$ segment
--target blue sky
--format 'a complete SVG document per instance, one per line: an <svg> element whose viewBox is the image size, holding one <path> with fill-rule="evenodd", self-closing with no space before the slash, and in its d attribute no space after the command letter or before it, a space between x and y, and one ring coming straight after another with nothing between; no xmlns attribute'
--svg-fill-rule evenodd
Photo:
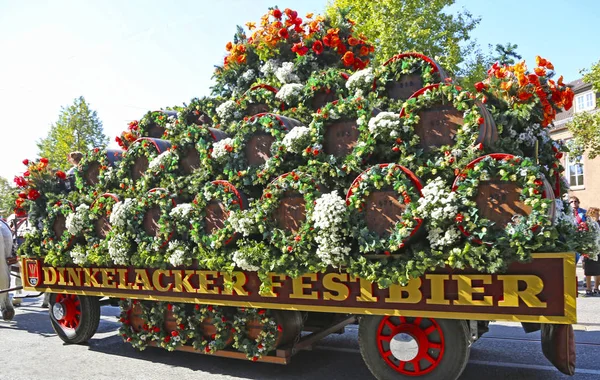
<svg viewBox="0 0 600 380"><path fill-rule="evenodd" d="M309 12L321 13L327 0L278 1L274 0L178 1L109 0L83 1L72 0L34 1L0 0L0 110L6 145L0 151L0 175L10 179L23 171L22 159L36 157L37 149L35 142L47 134L51 124L57 119L61 106L69 105L76 97L83 95L103 122L105 133L111 140L124 129L129 121L140 118L147 110L182 104L195 96L208 95L213 66L221 62L225 52L224 46L233 36L236 25L258 20L269 6L289 7L297 10L301 16ZM600 59L600 44L597 38L597 27L600 22L600 2L590 0L518 1L514 0L494 1L459 0L449 11L464 8L483 19L472 35L482 45L510 42L520 45L518 50L530 64L538 54L553 61L557 72L570 81L579 78L579 71Z"/></svg>

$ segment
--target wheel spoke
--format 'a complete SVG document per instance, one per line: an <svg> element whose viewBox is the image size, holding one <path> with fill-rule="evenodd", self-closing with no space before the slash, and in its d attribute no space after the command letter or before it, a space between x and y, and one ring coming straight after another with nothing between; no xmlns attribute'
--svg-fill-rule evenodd
<svg viewBox="0 0 600 380"><path fill-rule="evenodd" d="M429 342L429 348L432 349L441 350L442 347L440 343L434 342Z"/></svg>
<svg viewBox="0 0 600 380"><path fill-rule="evenodd" d="M405 322L406 324L406 318L404 316L400 316L399 318L400 322L404 324Z"/></svg>
<svg viewBox="0 0 600 380"><path fill-rule="evenodd" d="M379 338L382 341L390 342L391 340L394 336L395 335L380 335Z"/></svg>
<svg viewBox="0 0 600 380"><path fill-rule="evenodd" d="M421 371L419 361L420 360L414 359L411 361L410 361L414 368L414 372L416 373L420 373Z"/></svg>
<svg viewBox="0 0 600 380"><path fill-rule="evenodd" d="M420 326L422 319L421 317L418 317L414 319L413 324L417 326Z"/></svg>
<svg viewBox="0 0 600 380"><path fill-rule="evenodd" d="M423 330L426 335L428 335L432 333L437 330L435 325L432 325L428 327L424 330Z"/></svg>
<svg viewBox="0 0 600 380"><path fill-rule="evenodd" d="M386 317L385 322L385 323L393 332L397 327L397 325L393 324L390 319Z"/></svg>
<svg viewBox="0 0 600 380"><path fill-rule="evenodd" d="M423 359L427 360L429 363L434 364L435 362L435 358L431 357L428 352L423 355Z"/></svg>

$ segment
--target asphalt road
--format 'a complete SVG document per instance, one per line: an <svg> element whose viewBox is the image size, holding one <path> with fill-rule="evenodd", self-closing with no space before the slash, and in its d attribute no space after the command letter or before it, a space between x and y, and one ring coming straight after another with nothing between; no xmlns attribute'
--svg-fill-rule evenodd
<svg viewBox="0 0 600 380"><path fill-rule="evenodd" d="M357 326L348 326L345 334L331 336L321 341L315 349L298 353L287 366L252 362L179 352L172 353L156 348L149 348L141 352L135 351L116 334L118 309L113 307L103 307L101 324L97 333L86 345L64 345L51 328L47 309L40 308L41 298L26 299L11 323L0 322L0 379L179 379L325 379L329 380L368 379L372 378L359 353L357 341ZM552 380L570 378L558 372L542 355L538 333L524 334L518 324L507 323L491 325L491 331L472 346L470 361L461 379L467 380L526 379ZM577 372L573 379L600 379L600 323L594 323L600 308L600 297L594 298L579 298L580 322L576 327L577 359Z"/></svg>

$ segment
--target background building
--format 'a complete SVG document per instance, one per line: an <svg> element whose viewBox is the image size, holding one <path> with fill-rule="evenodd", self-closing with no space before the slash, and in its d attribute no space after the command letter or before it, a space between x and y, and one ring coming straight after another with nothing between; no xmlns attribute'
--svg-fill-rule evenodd
<svg viewBox="0 0 600 380"><path fill-rule="evenodd" d="M570 194L577 196L581 202L581 207L586 208L593 206L600 207L600 157L590 161L585 155L579 158L565 155L563 159L563 165L565 169L564 175L570 185ZM600 111L600 93L595 93L592 88L593 85L583 82L581 78L568 84L573 90L575 94L574 105L569 111L565 111L558 113L554 124L550 131L551 137L556 140L562 139L566 142L572 138L572 135L566 127L567 123L572 119L574 114L580 112L596 112Z"/></svg>

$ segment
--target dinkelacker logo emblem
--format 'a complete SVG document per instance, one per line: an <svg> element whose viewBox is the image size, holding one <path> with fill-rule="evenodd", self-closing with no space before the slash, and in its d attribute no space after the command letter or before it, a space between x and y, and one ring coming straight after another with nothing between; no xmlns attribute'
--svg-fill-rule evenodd
<svg viewBox="0 0 600 380"><path fill-rule="evenodd" d="M30 285L35 287L36 286L40 283L41 283L41 277L40 262L36 260L28 260L26 261L27 273L27 279Z"/></svg>

